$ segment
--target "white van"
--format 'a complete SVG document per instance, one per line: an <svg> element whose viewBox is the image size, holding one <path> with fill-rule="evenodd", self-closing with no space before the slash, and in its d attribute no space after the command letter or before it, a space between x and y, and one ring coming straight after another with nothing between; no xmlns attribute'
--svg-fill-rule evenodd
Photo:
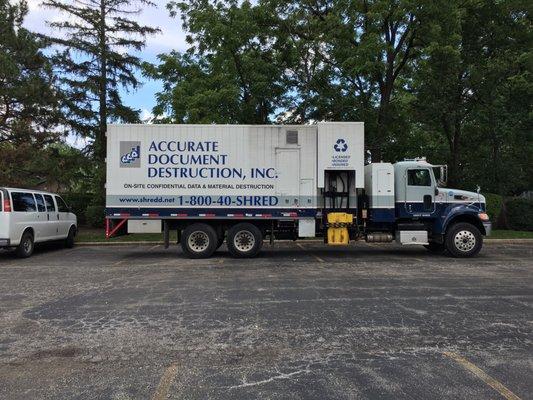
<svg viewBox="0 0 533 400"><path fill-rule="evenodd" d="M49 241L64 240L66 246L71 248L74 244L74 239L77 232L77 219L75 214L71 212L69 208L61 197L55 194L40 191L12 188L0 188L0 248L11 248L16 247L17 254L21 257L28 257L32 255L35 243Z"/></svg>

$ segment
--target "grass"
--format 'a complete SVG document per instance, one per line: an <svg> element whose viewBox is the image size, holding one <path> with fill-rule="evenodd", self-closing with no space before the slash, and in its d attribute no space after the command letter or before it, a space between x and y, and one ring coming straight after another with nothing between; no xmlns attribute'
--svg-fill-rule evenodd
<svg viewBox="0 0 533 400"><path fill-rule="evenodd" d="M533 239L533 231L526 231L504 230L493 230L491 236L488 237L491 239Z"/></svg>
<svg viewBox="0 0 533 400"><path fill-rule="evenodd" d="M105 239L105 230L85 227L80 227L76 242L127 242L156 241L163 242L163 234L133 234L116 237L108 240ZM528 231L498 230L493 230L490 239L533 239L533 231ZM177 238L176 231L170 231L170 242L176 242Z"/></svg>

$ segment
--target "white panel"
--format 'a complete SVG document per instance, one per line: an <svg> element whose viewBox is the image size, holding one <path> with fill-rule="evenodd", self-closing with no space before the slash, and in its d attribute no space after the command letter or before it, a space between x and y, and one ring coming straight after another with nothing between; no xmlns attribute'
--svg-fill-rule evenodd
<svg viewBox="0 0 533 400"><path fill-rule="evenodd" d="M371 208L395 208L394 173L394 169L391 163L373 163L365 166L365 191L369 198L369 204Z"/></svg>
<svg viewBox="0 0 533 400"><path fill-rule="evenodd" d="M161 233L162 229L161 230L162 223L161 225L161 220L128 220L128 233Z"/></svg>
<svg viewBox="0 0 533 400"><path fill-rule="evenodd" d="M364 188L364 124L361 122L326 122L318 124L318 187L324 188L324 170L355 170L356 174L355 178L356 188Z"/></svg>
<svg viewBox="0 0 533 400"><path fill-rule="evenodd" d="M314 179L300 179L300 184L299 195L300 199L298 204L303 207L307 207L316 206L316 189L314 185Z"/></svg>
<svg viewBox="0 0 533 400"><path fill-rule="evenodd" d="M428 245L428 231L396 231L396 239L397 243L404 245Z"/></svg>
<svg viewBox="0 0 533 400"><path fill-rule="evenodd" d="M276 167L277 181L276 194L280 197L281 205L286 207L299 205L299 191L300 179L299 174L300 170L299 155L299 149L276 149Z"/></svg>
<svg viewBox="0 0 533 400"><path fill-rule="evenodd" d="M313 218L303 218L298 221L298 236L301 237L315 237L316 231L315 219Z"/></svg>

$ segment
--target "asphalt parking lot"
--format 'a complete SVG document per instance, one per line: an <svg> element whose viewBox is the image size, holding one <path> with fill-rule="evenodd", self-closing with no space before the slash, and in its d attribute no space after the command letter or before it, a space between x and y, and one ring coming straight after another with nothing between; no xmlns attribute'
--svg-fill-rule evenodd
<svg viewBox="0 0 533 400"><path fill-rule="evenodd" d="M220 251L210 260L186 260L177 246L164 250L161 246L141 245L63 249L53 246L41 247L31 259L21 260L6 252L0 253L0 399L255 399L499 399L527 399L533 397L533 289L533 245L487 244L478 258L462 260L432 255L423 249L360 244L345 248L328 248L317 242L266 245L259 259L237 261Z"/></svg>

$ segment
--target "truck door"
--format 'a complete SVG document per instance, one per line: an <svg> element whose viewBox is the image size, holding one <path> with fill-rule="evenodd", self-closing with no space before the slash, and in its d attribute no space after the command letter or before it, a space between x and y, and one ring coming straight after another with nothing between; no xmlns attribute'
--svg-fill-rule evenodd
<svg viewBox="0 0 533 400"><path fill-rule="evenodd" d="M292 207L298 206L299 201L300 183L300 170L299 149L276 149L276 162L277 184L276 192L279 199L279 206Z"/></svg>
<svg viewBox="0 0 533 400"><path fill-rule="evenodd" d="M411 168L406 171L405 183L406 187L405 207L407 213L416 216L422 216L432 214L435 210L435 185L433 181L431 171L427 168Z"/></svg>

